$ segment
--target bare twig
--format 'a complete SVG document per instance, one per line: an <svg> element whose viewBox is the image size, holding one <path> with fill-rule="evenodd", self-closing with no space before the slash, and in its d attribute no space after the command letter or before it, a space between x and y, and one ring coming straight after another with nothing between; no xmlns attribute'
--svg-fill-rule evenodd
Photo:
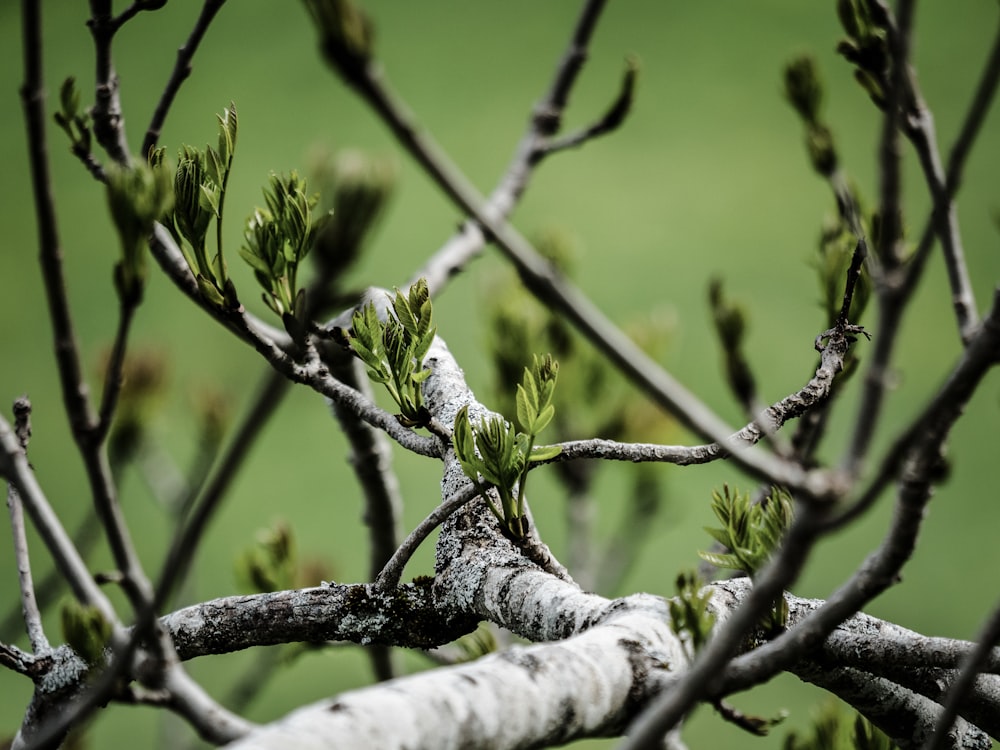
<svg viewBox="0 0 1000 750"><path fill-rule="evenodd" d="M985 63L968 111L963 119L961 128L950 153L946 172L945 193L939 196L947 201L947 207L934 206L912 259L908 265L906 276L901 285L901 295L911 294L921 276L927 258L933 245L934 234L940 223L940 214L944 213L950 220L954 220L953 199L960 185L963 172L969 154L988 112L1000 82L1000 27L998 27L988 58ZM949 275L954 274L949 267Z"/></svg>
<svg viewBox="0 0 1000 750"><path fill-rule="evenodd" d="M985 664L995 660L994 648L1000 640L1000 607L994 609L976 640L975 645L963 660L957 679L952 683L949 690L932 737L925 744L923 750L936 750L945 746L948 734L965 698L973 689L977 675Z"/></svg>
<svg viewBox="0 0 1000 750"><path fill-rule="evenodd" d="M397 586L406 564L421 543L446 519L480 495L479 489L471 484L467 488L446 499L409 533L375 579L375 588L386 592Z"/></svg>
<svg viewBox="0 0 1000 750"><path fill-rule="evenodd" d="M936 474L940 447L978 381L995 360L1000 342L1000 294L994 308L967 349L945 388L933 399L929 408L907 433L912 439L897 444L902 455L889 474L894 476L900 465L904 465L894 517L885 540L849 580L827 600L826 604L805 620L770 643L735 661L727 668L722 683L724 692L745 689L793 663L847 618L896 581L898 573L912 552ZM833 521L822 522L817 532L836 528L858 512L859 503ZM873 489L869 488L863 496L866 500Z"/></svg>
<svg viewBox="0 0 1000 750"><path fill-rule="evenodd" d="M98 419L92 430L91 440L103 444L111 427L123 383L123 370L128 336L138 303L137 299L123 297L119 304L119 323L105 372L105 379Z"/></svg>
<svg viewBox="0 0 1000 750"><path fill-rule="evenodd" d="M170 549L164 562L156 586L154 611L166 604L176 586L184 580L192 564L207 525L213 517L232 481L249 456L253 445L289 390L287 379L278 373L268 372L251 406L230 442L210 483L204 488L200 500L184 524L173 537Z"/></svg>
<svg viewBox="0 0 1000 750"><path fill-rule="evenodd" d="M962 342L968 343L978 324L978 313L962 245L954 203L951 198L957 183L951 184L942 164L937 145L933 116L924 100L914 71L908 66L897 71L903 75L902 82L905 86L905 98L900 101L905 107L904 131L915 149L933 200L932 223L941 242L952 293L952 301ZM883 8L891 37L895 37L906 49L910 8L903 4L898 21L887 7ZM980 95L985 91L981 88L977 92L972 111L966 121L968 125L984 113L993 94L988 90L984 99ZM999 60L991 60L984 69L983 84L993 77L992 90L996 89L997 69L990 69L1000 65ZM966 132L964 125L961 142L967 149L976 133L978 126ZM959 152L959 161L964 160L965 153ZM973 114L978 106L983 108L977 115Z"/></svg>
<svg viewBox="0 0 1000 750"><path fill-rule="evenodd" d="M885 294L879 296L879 326L872 355L868 364L855 432L849 452L857 456L864 453L874 431L874 419L880 411L888 379L888 369L902 316L922 276L939 224L938 218L941 211L953 213L953 199L959 186L967 157L984 121L1000 80L1000 28L999 28L972 101L950 155L947 170L946 193L942 197L947 199L949 208L939 209L936 204L927 221L916 250L906 265L902 278L886 277Z"/></svg>
<svg viewBox="0 0 1000 750"><path fill-rule="evenodd" d="M755 444L768 434L778 429L788 421L802 415L829 398L835 375L843 368L843 359L851 342L848 328L833 330L826 344L821 344L820 364L811 380L801 389L767 408L752 422L722 441L698 446L669 446L656 444L624 443L601 439L592 439L560 443L560 453L548 461L539 464L581 459L596 459L641 462L661 462L683 465L701 464L738 454L741 447ZM820 477L804 472L791 462L780 462L776 459L768 462L768 470L760 471L751 467L750 472L763 479L789 487L803 490L810 494L824 494L833 490Z"/></svg>
<svg viewBox="0 0 1000 750"><path fill-rule="evenodd" d="M226 0L205 0L198 18L185 44L179 48L174 68L157 104L143 141L141 156L146 157L156 145L169 110L181 86L190 74L192 70L191 62L203 38L216 14L221 8Z"/></svg>
<svg viewBox="0 0 1000 750"><path fill-rule="evenodd" d="M95 104L91 112L94 133L98 142L112 159L122 165L128 165L131 159L124 129L124 121L121 106L118 78L113 65L111 48L114 35L120 26L113 17L111 0L89 0L91 16L87 23L94 41L96 66L95 79Z"/></svg>
<svg viewBox="0 0 1000 750"><path fill-rule="evenodd" d="M403 501L398 479L392 468L390 446L383 434L340 406L337 402L332 402L333 409L351 447L350 463L365 497L364 523L368 526L370 539L369 566L370 579L374 580L396 551L402 534L401 521ZM332 374L345 384L371 399L373 395L361 361L342 352L339 357L327 358ZM399 666L390 648L376 645L369 650L375 674L380 681L396 676Z"/></svg>
<svg viewBox="0 0 1000 750"><path fill-rule="evenodd" d="M696 703L711 696L720 696L725 693L714 688L725 665L738 653L743 638L749 634L798 576L812 549L819 530L818 523L826 510L812 504L799 504L798 514L779 550L754 580L754 585L747 597L718 629L709 642L698 654L690 668L672 689L652 700L629 728L627 740L620 745L620 750L637 750L655 747L667 732L678 724Z"/></svg>
<svg viewBox="0 0 1000 750"><path fill-rule="evenodd" d="M37 482L18 440L9 424L0 416L0 473L13 485L44 543L78 599L83 603L97 607L109 622L115 622L117 618L109 600L95 583Z"/></svg>
<svg viewBox="0 0 1000 750"><path fill-rule="evenodd" d="M36 598L32 576L22 504L14 483L8 482L7 502L13 536L13 548L18 574L23 621L34 654L46 653L50 648L42 623L41 615ZM15 431L22 451L26 452L28 440L31 433L30 421L31 403L26 397L20 397L14 401Z"/></svg>
<svg viewBox="0 0 1000 750"><path fill-rule="evenodd" d="M604 115L588 126L559 138L553 138L537 149L534 158L538 160L560 151L581 146L588 141L614 131L623 123L631 108L634 95L635 81L638 69L638 61L630 57L627 62L626 72L623 76L619 94Z"/></svg>
<svg viewBox="0 0 1000 750"><path fill-rule="evenodd" d="M498 221L510 215L527 186L535 168L545 156L557 150L552 148L551 137L560 130L564 112L569 102L569 96L587 57L590 40L607 0L588 0L581 12L567 49L561 59L546 93L534 108L528 129L517 146L511 162L486 202L485 210ZM426 280L432 295L439 294L448 280L478 255L487 242L486 234L477 222L470 220L463 223L459 231L412 276L410 284L420 277ZM618 101L626 103L610 108L624 117L631 94L631 77L626 77L626 83ZM612 129L608 121L607 127L581 139L578 144Z"/></svg>

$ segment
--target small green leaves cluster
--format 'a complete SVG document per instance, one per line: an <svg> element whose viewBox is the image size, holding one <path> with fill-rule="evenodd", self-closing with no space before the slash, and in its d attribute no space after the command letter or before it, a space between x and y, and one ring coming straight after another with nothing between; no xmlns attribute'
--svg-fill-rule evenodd
<svg viewBox="0 0 1000 750"><path fill-rule="evenodd" d="M680 572L675 582L676 596L668 600L669 608L670 627L682 640L687 648L689 657L693 658L708 641L715 622L715 615L707 608L711 598L711 589L704 588L695 571Z"/></svg>
<svg viewBox="0 0 1000 750"><path fill-rule="evenodd" d="M875 0L837 0L838 17L848 37L837 45L837 51L847 60L855 65L855 78L880 108L885 107L885 94L890 57L885 12Z"/></svg>
<svg viewBox="0 0 1000 750"><path fill-rule="evenodd" d="M63 637L68 645L91 667L101 666L105 660L104 653L112 633L112 626L95 606L85 605L74 598L65 601L61 608L61 622Z"/></svg>
<svg viewBox="0 0 1000 750"><path fill-rule="evenodd" d="M185 145L179 150L177 168L174 179L174 189L176 196L172 225L174 234L203 296L218 307L236 308L238 304L234 287L228 277L222 246L222 225L226 191L233 160L238 130L238 120L235 105L231 104L218 116L218 149L207 144L204 150ZM210 258L207 248L207 235L213 220L216 226L216 253ZM161 148L155 153L163 154Z"/></svg>
<svg viewBox="0 0 1000 750"><path fill-rule="evenodd" d="M315 245L310 256L324 279L335 280L358 258L366 239L376 225L390 199L396 180L396 167L389 158L372 156L357 150L346 150L333 157L318 158L311 179L325 200L319 207L332 216L317 235Z"/></svg>
<svg viewBox="0 0 1000 750"><path fill-rule="evenodd" d="M743 344L746 327L746 312L742 306L726 298L721 280L716 278L711 281L709 288L709 301L715 327L721 343L725 360L725 367L728 383L733 392L745 408L752 409L756 398L756 384L749 364L745 357Z"/></svg>
<svg viewBox="0 0 1000 750"><path fill-rule="evenodd" d="M348 339L351 349L366 365L368 378L383 385L400 409L399 420L406 426L426 425L431 417L422 403L421 384L430 374L430 370L423 368L423 361L437 332L432 323L433 311L426 279L420 279L410 287L407 296L397 289L392 300L392 315L387 315L385 321L380 320L374 305L369 303L354 313Z"/></svg>
<svg viewBox="0 0 1000 750"><path fill-rule="evenodd" d="M317 221L313 221L312 210L318 200L318 196L306 193L306 182L293 170L288 176L272 174L264 191L266 208L256 208L247 221L244 233L244 244L240 251L241 256L253 268L256 279L264 290L263 300L271 310L281 317L287 328L294 329L294 321L304 318L304 292L297 287L297 275L301 261L307 256L317 233L325 223L325 217Z"/></svg>
<svg viewBox="0 0 1000 750"><path fill-rule="evenodd" d="M81 96L74 77L67 77L60 88L60 110L54 113L55 122L69 137L74 153L81 154L89 154L91 150L91 140L90 119L86 111L81 109Z"/></svg>
<svg viewBox="0 0 1000 750"><path fill-rule="evenodd" d="M787 492L779 488L774 488L768 498L759 503L753 503L749 494L731 490L728 485L724 485L722 493L713 490L712 511L723 526L716 528L706 527L706 531L730 552L720 553L705 551L698 552L703 559L717 567L740 571L752 578L758 573L780 544L786 529L791 523L793 513L791 499Z"/></svg>
<svg viewBox="0 0 1000 750"><path fill-rule="evenodd" d="M348 81L356 80L362 76L364 66L368 63L374 52L374 30L371 21L365 12L352 0L305 0L306 5L313 18L314 23L320 36L321 49L328 62Z"/></svg>
<svg viewBox="0 0 1000 750"><path fill-rule="evenodd" d="M264 593L295 588L299 565L296 542L291 528L287 523L277 522L271 528L263 529L257 533L254 543L242 552L236 563L237 577L250 589L259 593Z"/></svg>
<svg viewBox="0 0 1000 750"><path fill-rule="evenodd" d="M553 446L534 447L537 436L549 423L556 412L552 403L559 365L548 355L542 358L534 356L532 367L524 369L523 381L517 388L516 403L517 425L520 431L497 414L480 418L478 425L471 423L466 405L456 415L453 438L456 455L466 475L480 487L482 495L505 531L514 539L523 538L529 530L524 505L526 478L531 464L551 459L558 454L560 448ZM502 505L498 508L482 487L483 482L496 488Z"/></svg>
<svg viewBox="0 0 1000 750"><path fill-rule="evenodd" d="M821 108L823 97L823 87L816 62L811 56L802 55L789 62L785 67L784 80L786 98L803 121L806 131L806 146L814 169L823 176L828 177L837 169L838 160L832 132L821 118Z"/></svg>
<svg viewBox="0 0 1000 750"><path fill-rule="evenodd" d="M713 490L712 510L722 525L720 529L706 527L706 531L728 551L724 552L699 551L701 558L717 567L740 571L753 579L780 545L785 532L793 518L792 502L787 492L780 488L773 488L769 496L759 503L753 503L749 493L732 492L725 484L722 493ZM781 630L785 626L788 616L787 602L783 596L778 596L773 607L759 625L767 631Z"/></svg>
<svg viewBox="0 0 1000 750"><path fill-rule="evenodd" d="M460 652L460 656L455 662L464 663L475 661L484 656L497 651L499 646L490 623L483 622L479 624L476 630L455 641L455 645Z"/></svg>
<svg viewBox="0 0 1000 750"><path fill-rule="evenodd" d="M857 750L896 750L898 746L884 733L861 714L855 714L849 744L842 738L848 719L839 709L837 702L830 700L820 706L813 717L810 735L803 737L796 732L791 732L784 738L783 750L841 750L847 746Z"/></svg>
<svg viewBox="0 0 1000 750"><path fill-rule="evenodd" d="M173 195L169 173L162 165L152 166L140 163L130 167L113 164L108 167L106 187L109 209L121 242L122 258L115 268L115 282L118 293L123 302L136 305L141 300L146 278L146 243L155 223L169 211L173 200Z"/></svg>

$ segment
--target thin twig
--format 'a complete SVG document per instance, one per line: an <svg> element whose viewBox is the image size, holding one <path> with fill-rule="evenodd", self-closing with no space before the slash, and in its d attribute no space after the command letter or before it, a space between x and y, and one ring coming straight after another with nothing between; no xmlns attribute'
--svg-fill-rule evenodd
<svg viewBox="0 0 1000 750"><path fill-rule="evenodd" d="M374 580L398 548L402 533L401 518L403 501L398 478L392 468L390 446L384 434L333 402L333 410L350 445L350 462L365 499L363 519L369 530L369 580ZM345 384L368 398L373 396L362 362L353 356L341 353L339 357L327 358L332 374ZM380 680L392 679L399 670L390 647L374 646L369 651L376 677Z"/></svg>
<svg viewBox="0 0 1000 750"><path fill-rule="evenodd" d="M70 544L76 549L81 560L86 561L100 536L100 525L96 515L92 509L88 510L70 537ZM48 570L34 585L35 599L40 610L46 610L66 588L66 581L62 569L58 566ZM0 640L14 637L12 633L19 632L23 619L20 605L16 603L0 621Z"/></svg>
<svg viewBox="0 0 1000 750"><path fill-rule="evenodd" d="M1000 607L996 607L987 620L976 640L975 646L963 661L957 678L950 687L933 735L924 746L923 750L936 750L945 746L948 735L966 697L973 689L976 678L983 666L994 658L993 648L1000 640Z"/></svg>
<svg viewBox="0 0 1000 750"><path fill-rule="evenodd" d="M851 342L846 327L844 331L831 331L832 336L821 350L820 364L810 381L801 389L770 406L759 415L757 419L720 442L695 446L673 446L639 443L623 443L601 439L592 439L559 443L560 453L551 459L533 465L583 459L596 459L641 462L660 462L682 465L703 464L738 454L739 449L755 444L767 435L782 427L789 420L798 417L824 402L831 394L835 375L843 368L843 361ZM777 468L796 466L790 462L779 464L775 461L774 470L779 471L782 478L775 483L813 493L821 488L814 475ZM762 479L775 481L775 474L750 470Z"/></svg>
<svg viewBox="0 0 1000 750"><path fill-rule="evenodd" d="M34 654L43 654L51 648L44 631L41 615L36 597L31 568L23 510L20 498L13 482L8 482L7 502L13 537L13 549L18 575L23 621ZM31 430L30 424L31 402L25 397L20 397L14 401L15 431L22 451L26 452Z"/></svg>
<svg viewBox="0 0 1000 750"><path fill-rule="evenodd" d="M77 598L83 603L97 607L109 622L115 622L117 618L109 600L95 583L84 562L80 557L40 487L15 435L8 422L0 416L0 472L15 488L36 529Z"/></svg>
<svg viewBox="0 0 1000 750"><path fill-rule="evenodd" d="M98 142L115 162L127 166L131 159L124 129L124 119L122 113L118 78L113 65L111 48L114 35L118 28L113 17L111 0L89 0L92 16L87 22L95 45L95 104L91 112L94 134Z"/></svg>
<svg viewBox="0 0 1000 750"><path fill-rule="evenodd" d="M546 144L539 146L534 155L536 161L560 151L578 147L595 138L614 131L623 123L631 108L634 95L635 80L638 68L636 60L629 59L619 93L606 112L598 120L579 130L559 138L550 139Z"/></svg>
<svg viewBox="0 0 1000 750"><path fill-rule="evenodd" d="M174 68L157 104L143 141L141 156L146 157L158 142L162 128L173 102L183 83L192 72L191 62L203 38L215 16L226 0L205 0L198 18L185 44L179 48Z"/></svg>
<svg viewBox="0 0 1000 750"><path fill-rule="evenodd" d="M899 3L899 15L898 22L888 35L887 42L890 64L884 112L879 150L879 168L880 196L879 215L881 224L879 242L880 257L890 269L896 267L901 261L899 242L902 234L901 197L901 150L899 138L899 128L901 117L901 108L907 99L905 92L911 42L911 28L914 5L911 0L905 0Z"/></svg>
<svg viewBox="0 0 1000 750"><path fill-rule="evenodd" d="M965 258L952 193L957 184L950 185L938 151L933 117L924 100L914 71L907 65L904 78L907 108L904 129L917 154L933 200L932 221L941 243L952 294L952 301L962 342L967 344L979 323L977 307ZM978 90L967 122L976 117L973 110L980 105L985 109L977 115L981 118L992 94L988 93L982 101ZM991 60L984 69L983 83L994 76L992 88L996 88L997 70L991 71L991 65L1000 65L1000 61ZM886 8L891 35L901 36L900 25ZM977 129L968 132L969 140L961 142L969 147ZM965 153L959 153L960 160L964 160Z"/></svg>
<svg viewBox="0 0 1000 750"><path fill-rule="evenodd" d="M39 257L53 331L54 346L66 412L75 438L80 441L94 423L83 376L78 347L69 309L55 207L51 186L45 140L46 125L43 82L41 21L39 4L29 0L23 0L22 7L25 81L21 89L27 127L29 160L34 196L39 242ZM88 572L47 503L25 460L16 487L48 547L81 601L99 606L110 622L116 619L109 602L93 583ZM5 446L6 463L13 461L13 470L18 471L15 442ZM4 421L0 432L10 430Z"/></svg>
<svg viewBox="0 0 1000 750"><path fill-rule="evenodd" d="M650 702L630 726L627 740L620 745L620 750L636 750L656 747L661 738L679 722L698 701L721 694L713 689L721 672L738 651L743 640L758 624L763 616L774 607L775 602L798 576L814 546L818 530L817 522L825 512L818 505L798 505L799 512L780 548L768 564L757 575L749 595L719 628L708 643L697 655L690 668L672 689Z"/></svg>
<svg viewBox="0 0 1000 750"><path fill-rule="evenodd" d="M375 588L384 592L395 588L399 582L406 564L418 547L437 526L460 509L480 495L478 488L470 483L468 487L446 499L410 532L375 579Z"/></svg>
<svg viewBox="0 0 1000 750"><path fill-rule="evenodd" d="M193 562L207 526L217 510L232 481L250 454L253 445L289 390L289 381L279 373L271 371L266 374L262 385L222 457L218 468L210 483L204 488L200 500L183 526L176 531L161 570L157 583L153 610L158 610L169 600L171 593L185 578Z"/></svg>
<svg viewBox="0 0 1000 750"><path fill-rule="evenodd" d="M959 134L950 152L946 173L946 192L942 197L951 203L958 190L968 156L988 113L1000 81L1000 28L999 26L968 111L963 119ZM911 294L921 276L926 260L933 245L939 210L936 203L928 219L913 257L907 267L906 277L901 285L903 294Z"/></svg>
<svg viewBox="0 0 1000 750"><path fill-rule="evenodd" d="M128 336L138 303L138 299L122 297L119 304L119 322L115 337L105 370L105 379L97 424L93 428L90 439L103 444L111 427L123 383L123 372Z"/></svg>
<svg viewBox="0 0 1000 750"><path fill-rule="evenodd" d="M893 273L902 261L899 248L902 232L901 199L901 158L899 138L900 110L906 98L905 91L909 58L913 3L909 0L901 1L899 23L889 31L888 40L891 67L886 96L879 153L880 204L879 213L881 226L878 241L879 257L885 267L885 273ZM882 381L881 370L877 364L872 364L868 374L870 387L863 397L863 402L854 426L854 431L842 466L851 475L857 474L866 455L880 417L882 382L875 384L874 377ZM876 280L880 318L878 339L884 338L876 353L876 362L887 362L898 330L898 320L890 308L893 303L885 298L893 292L884 285L884 274L879 274ZM849 303L841 314L846 315Z"/></svg>
<svg viewBox="0 0 1000 750"><path fill-rule="evenodd" d="M928 218L916 250L906 265L903 278L886 277L886 293L878 298L880 320L871 358L868 364L855 432L848 454L860 455L864 453L874 430L874 416L880 412L889 378L889 364L905 308L912 299L929 257L938 224L936 207ZM968 155L984 121L1000 81L1000 26L969 108L949 157L945 198L951 203L957 191Z"/></svg>
<svg viewBox="0 0 1000 750"><path fill-rule="evenodd" d="M485 210L498 221L509 216L526 189L536 167L544 156L554 152L549 143L551 136L560 129L563 115L569 101L569 96L578 78L588 54L588 47L606 0L587 0L572 34L570 42L559 63L546 93L534 108L527 130L517 146L511 161L486 202ZM414 274L409 283L424 277L433 296L439 294L450 279L476 257L486 244L487 236L477 222L470 220L463 223L459 231ZM595 132L593 137L607 131Z"/></svg>

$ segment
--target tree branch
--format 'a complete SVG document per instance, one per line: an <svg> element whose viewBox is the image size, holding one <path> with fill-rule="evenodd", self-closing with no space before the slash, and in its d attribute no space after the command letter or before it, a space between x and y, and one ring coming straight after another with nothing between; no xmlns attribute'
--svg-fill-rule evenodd
<svg viewBox="0 0 1000 750"><path fill-rule="evenodd" d="M151 150L156 146L169 110L182 84L192 72L191 62L203 38L215 16L226 0L205 0L198 18L186 42L179 48L174 68L157 104L143 140L141 156L147 158Z"/></svg>
<svg viewBox="0 0 1000 750"><path fill-rule="evenodd" d="M34 654L45 653L51 648L44 631L33 583L23 510L17 490L12 482L8 482L7 503L11 521L15 562L17 566L23 621ZM30 422L31 402L25 397L20 397L14 401L15 431L22 451L26 452L31 432Z"/></svg>
<svg viewBox="0 0 1000 750"><path fill-rule="evenodd" d="M516 204L525 191L537 165L546 152L544 145L549 137L560 129L563 114L569 102L569 96L587 57L587 49L606 0L588 0L581 12L567 49L561 58L547 92L534 108L527 131L517 146L513 158L483 208L499 222L511 214ZM474 221L465 221L458 232L411 277L408 286L423 277L426 281L433 297L439 294L448 280L468 264L485 246L487 238L481 226Z"/></svg>

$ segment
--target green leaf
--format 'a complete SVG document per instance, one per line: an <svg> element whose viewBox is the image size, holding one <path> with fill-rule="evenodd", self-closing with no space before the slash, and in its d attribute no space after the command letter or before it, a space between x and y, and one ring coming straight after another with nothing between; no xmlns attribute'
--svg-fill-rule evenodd
<svg viewBox="0 0 1000 750"><path fill-rule="evenodd" d="M270 272L270 266L265 260L255 253L248 247L244 246L239 249L240 256L256 271L267 276Z"/></svg>
<svg viewBox="0 0 1000 750"><path fill-rule="evenodd" d="M61 114L65 119L70 120L74 119L78 114L80 110L81 96L80 92L76 85L75 77L70 76L65 79L60 89L60 102L62 110Z"/></svg>
<svg viewBox="0 0 1000 750"><path fill-rule="evenodd" d="M742 562L736 555L730 554L722 554L705 551L699 551L698 554L702 559L719 568L726 569L743 570Z"/></svg>
<svg viewBox="0 0 1000 750"><path fill-rule="evenodd" d="M238 130L238 121L235 103L231 102L229 106L223 110L222 114L217 116L219 127L219 131L218 152L224 163L229 164L234 153Z"/></svg>
<svg viewBox="0 0 1000 750"><path fill-rule="evenodd" d="M555 410L554 406L549 403L536 418L531 430L532 434L536 435L542 431L550 423L554 416Z"/></svg>
<svg viewBox="0 0 1000 750"><path fill-rule="evenodd" d="M82 604L77 599L68 599L61 608L61 621L63 637L73 650L91 667L99 666L105 662L104 652L112 632L112 626L95 606Z"/></svg>
<svg viewBox="0 0 1000 750"><path fill-rule="evenodd" d="M533 463L547 461L558 456L561 452L561 447L557 445L552 445L550 446L539 446L532 449L529 459L529 461Z"/></svg>
<svg viewBox="0 0 1000 750"><path fill-rule="evenodd" d="M517 387L516 403L516 416L519 427L526 432L532 432L532 427L537 417L537 413L531 400L524 386L519 384Z"/></svg>
<svg viewBox="0 0 1000 750"><path fill-rule="evenodd" d="M201 274L197 274L196 278L199 289L202 295L210 302L218 307L225 307L225 301L220 291L214 283Z"/></svg>

